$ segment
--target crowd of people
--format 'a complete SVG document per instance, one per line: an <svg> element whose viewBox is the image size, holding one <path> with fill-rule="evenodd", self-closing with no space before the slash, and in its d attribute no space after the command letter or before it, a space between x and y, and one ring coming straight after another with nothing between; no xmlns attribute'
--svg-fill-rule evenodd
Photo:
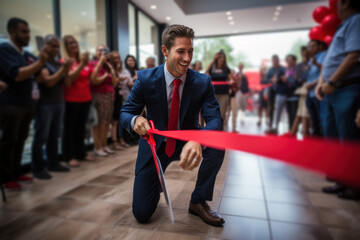
<svg viewBox="0 0 360 240"><path fill-rule="evenodd" d="M131 55L126 56L124 64L118 51L111 51L103 44L98 45L94 56L91 60L89 52L80 52L79 43L72 35L66 35L60 40L54 35L47 35L44 39L44 45L37 58L23 49L29 44L30 36L29 24L25 20L18 18L11 18L8 22L7 29L10 36L10 41L0 45L0 89L1 147L0 151L1 163L1 181L6 189L21 189L20 181L31 181L32 178L21 174L20 169L24 143L27 138L31 122L34 118L34 133L31 150L31 168L33 176L38 179L49 179L53 176L48 171L61 172L69 172L71 167L79 167L82 160L93 161L95 156L104 157L110 154L114 154L116 150L122 150L131 146L124 139L124 130L118 125L121 106L127 99L137 77L138 66L135 57ZM87 127L91 130L94 147L94 154L87 154L85 146L85 138ZM155 58L149 57L146 61L148 67L155 67ZM112 146L108 146L108 138L110 134L112 141ZM67 162L67 166L60 164L60 160ZM60 48L62 58L60 59Z"/></svg>
<svg viewBox="0 0 360 240"><path fill-rule="evenodd" d="M29 181L33 179L20 173L22 154L31 121L35 119L35 133L33 138L31 156L31 168L34 177L40 179L51 179L49 171L66 172L72 167L79 167L82 160L93 161L95 156L104 157L129 147L138 138L122 128L119 123L120 111L137 79L138 67L135 57L128 54L123 62L119 52L110 50L103 44L98 45L92 61L88 52L80 52L79 43L72 35L66 35L61 40L53 35L47 35L44 39L45 45L36 57L22 48L29 44L30 32L28 23L24 19L12 18L8 21L7 29L11 40L0 45L0 135L1 181L6 189L21 189L20 181ZM330 46L319 40L311 40L308 45L301 48L301 62L295 55L289 54L286 58L286 67L282 66L278 54L271 57L272 66L267 70L261 68L260 75L264 88L259 94L259 125L264 111L268 125L267 134L278 134L283 111L286 108L289 132L285 136L296 136L301 123L303 137L314 136L343 140L360 140L360 31L358 27L360 20L360 6L353 0L351 5L339 8L339 15L344 21L336 33ZM250 91L247 78L243 71L245 64L239 63L237 72L229 68L225 53L220 49L205 70L214 84L215 94L226 131L230 112L232 112L232 131L236 133L236 124L239 118L242 123L247 106L247 96ZM346 185L335 179L329 179L337 184L332 187L327 187L322 190L327 193L336 193L341 199L360 199L360 190L352 186ZM90 126L94 143L93 154L87 154L84 142L88 120L92 114L94 119ZM147 68L154 68L157 60L150 56L146 61ZM198 72L202 70L202 63L197 61L190 67ZM204 119L199 115L200 124L204 126ZM108 144L109 134L112 140L112 146ZM60 160L67 162L67 166L61 165ZM216 84L216 82L226 82L226 84ZM147 114L145 109L142 114Z"/></svg>

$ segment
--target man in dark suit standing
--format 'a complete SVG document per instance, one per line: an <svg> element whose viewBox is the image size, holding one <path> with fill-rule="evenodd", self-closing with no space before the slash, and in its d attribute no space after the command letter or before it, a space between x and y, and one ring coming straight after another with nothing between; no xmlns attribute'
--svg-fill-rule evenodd
<svg viewBox="0 0 360 240"><path fill-rule="evenodd" d="M146 135L150 127L148 120L154 120L155 127L160 130L193 129L201 129L197 119L200 111L207 124L202 130L222 130L223 124L220 114L219 105L215 97L213 85L209 76L196 72L188 68L192 60L194 31L190 28L182 25L171 25L165 29L162 35L162 52L166 59L166 63L155 68L138 71L138 77L127 101L121 111L120 121L123 127L130 131L133 130L141 136ZM189 208L189 212L200 217L204 221L211 225L220 226L225 222L223 218L209 207L206 202L212 200L213 192L216 176L222 164L225 152L202 146L198 143L193 141L186 142L154 135L157 148L157 152L164 170L174 160L180 160L179 166L189 171L200 165L196 185L191 197ZM133 198L133 214L140 223L147 223L155 211L160 198L161 188L150 148L144 139L140 139L138 154L136 165ZM139 115L145 105L147 109L147 119Z"/></svg>

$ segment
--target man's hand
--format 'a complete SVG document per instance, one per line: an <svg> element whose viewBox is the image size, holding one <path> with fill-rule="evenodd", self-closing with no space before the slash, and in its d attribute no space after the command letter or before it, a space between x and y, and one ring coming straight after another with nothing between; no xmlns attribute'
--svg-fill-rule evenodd
<svg viewBox="0 0 360 240"><path fill-rule="evenodd" d="M39 58L42 63L45 64L49 57L48 52L49 51L48 46L44 46L41 50L39 54Z"/></svg>
<svg viewBox="0 0 360 240"><path fill-rule="evenodd" d="M271 82L275 84L278 80L276 75L275 75L271 78Z"/></svg>
<svg viewBox="0 0 360 240"><path fill-rule="evenodd" d="M324 99L324 95L322 91L322 84L317 84L316 88L315 89L315 95L318 100L322 101Z"/></svg>
<svg viewBox="0 0 360 240"><path fill-rule="evenodd" d="M191 170L199 166L200 163L202 159L202 148L200 144L196 142L192 141L188 141L184 146L180 155L180 159L179 166L184 169L187 170Z"/></svg>
<svg viewBox="0 0 360 240"><path fill-rule="evenodd" d="M134 127L134 131L141 136L142 136L146 135L149 129L151 129L149 122L143 117L141 116L136 118Z"/></svg>
<svg viewBox="0 0 360 240"><path fill-rule="evenodd" d="M306 83L306 85L305 86L308 91L309 91L314 87L312 83Z"/></svg>
<svg viewBox="0 0 360 240"><path fill-rule="evenodd" d="M335 88L335 87L332 86L328 83L324 83L321 85L321 89L324 94L332 94L334 92Z"/></svg>
<svg viewBox="0 0 360 240"><path fill-rule="evenodd" d="M0 80L0 93L4 91L4 89L5 91L8 86L6 83Z"/></svg>
<svg viewBox="0 0 360 240"><path fill-rule="evenodd" d="M355 121L355 122L358 128L359 127L360 129L360 108L357 113L357 115Z"/></svg>

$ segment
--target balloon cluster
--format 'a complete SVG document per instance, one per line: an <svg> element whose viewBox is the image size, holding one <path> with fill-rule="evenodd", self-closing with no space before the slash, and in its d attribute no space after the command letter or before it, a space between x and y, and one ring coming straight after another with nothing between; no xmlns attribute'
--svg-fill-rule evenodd
<svg viewBox="0 0 360 240"><path fill-rule="evenodd" d="M312 40L317 40L325 42L328 46L331 44L334 35L338 26L340 25L341 21L337 13L337 0L329 0L329 7L324 6L320 6L315 9L313 13L313 18L316 22L322 24L314 27L310 30L309 34L309 38Z"/></svg>

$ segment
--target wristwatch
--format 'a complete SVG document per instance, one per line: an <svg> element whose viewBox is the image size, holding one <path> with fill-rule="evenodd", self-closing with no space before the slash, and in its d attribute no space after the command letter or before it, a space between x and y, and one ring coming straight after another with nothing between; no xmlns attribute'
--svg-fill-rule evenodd
<svg viewBox="0 0 360 240"><path fill-rule="evenodd" d="M329 80L328 84L333 87L336 88L336 86L334 82L330 81Z"/></svg>

